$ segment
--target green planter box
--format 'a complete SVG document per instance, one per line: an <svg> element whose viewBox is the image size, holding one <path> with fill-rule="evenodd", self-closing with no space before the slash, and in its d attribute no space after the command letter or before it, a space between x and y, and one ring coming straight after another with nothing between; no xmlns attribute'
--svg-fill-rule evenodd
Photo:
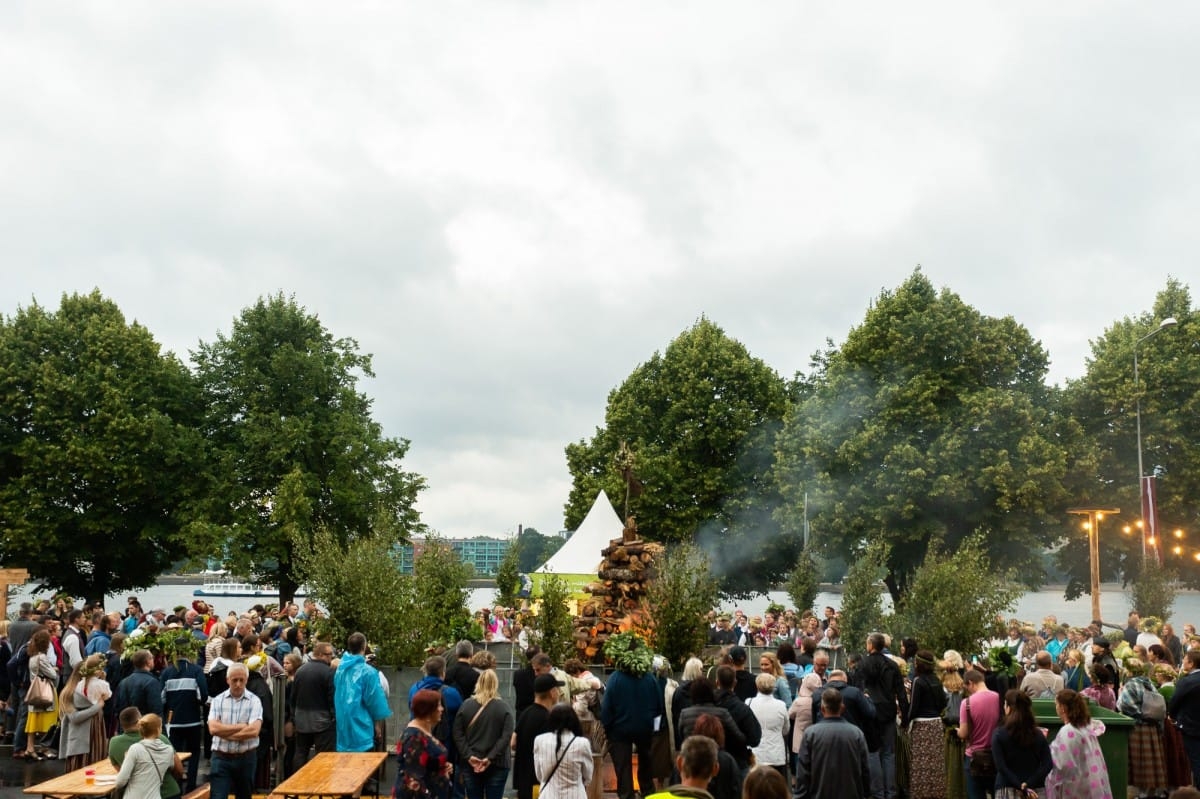
<svg viewBox="0 0 1200 799"><path fill-rule="evenodd" d="M1127 796L1129 738L1135 722L1130 717L1105 709L1091 702L1090 707L1092 717L1103 722L1106 728L1105 733L1099 737L1099 744L1107 766L1113 797L1123 797ZM1051 699L1035 699L1032 704L1037 724L1049 730L1049 737L1051 741L1063 725L1055 710L1055 702Z"/></svg>

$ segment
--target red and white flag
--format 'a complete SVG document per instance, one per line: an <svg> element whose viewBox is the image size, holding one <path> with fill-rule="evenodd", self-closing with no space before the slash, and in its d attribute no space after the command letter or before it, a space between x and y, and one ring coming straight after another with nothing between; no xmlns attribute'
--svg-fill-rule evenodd
<svg viewBox="0 0 1200 799"><path fill-rule="evenodd" d="M1142 481L1142 504L1141 513L1143 521L1143 528L1142 533L1145 541L1154 542L1148 549L1153 555L1157 564L1161 566L1163 561L1163 546L1159 530L1159 523L1157 511L1157 505L1156 480L1155 476L1143 476Z"/></svg>

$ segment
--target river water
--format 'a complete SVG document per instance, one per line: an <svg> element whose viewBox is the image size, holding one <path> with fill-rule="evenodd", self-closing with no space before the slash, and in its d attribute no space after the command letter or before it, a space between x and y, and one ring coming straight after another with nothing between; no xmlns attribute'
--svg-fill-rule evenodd
<svg viewBox="0 0 1200 799"><path fill-rule="evenodd" d="M1066 601L1061 587L1026 593L1017 601L1015 609L1009 615L1038 625L1046 615L1054 614L1060 621L1082 626L1091 620L1091 600L1087 594L1074 601ZM194 590L202 586L200 582L165 582L148 589L120 593L106 597L106 607L123 610L127 596L137 595L146 611L161 606L169 613L176 605L190 606ZM1101 610L1105 621L1123 626L1131 606L1129 592L1118 584L1104 584L1101 589ZM1200 624L1200 592L1188 590L1178 592L1172 616L1177 632L1186 621ZM788 606L792 604L784 591L774 591L752 599L723 603L722 608L728 610L740 608L750 615L761 614L772 601ZM209 598L215 608L223 614L244 611L254 604L268 601L246 598ZM469 590L469 605L473 610L494 603L495 588L483 587ZM10 613L15 611L16 604L34 599L32 584L15 591L10 600ZM821 592L816 600L818 609L828 605L841 608L841 592ZM884 594L884 607L890 607L890 598ZM48 596L48 592L41 592L37 597Z"/></svg>

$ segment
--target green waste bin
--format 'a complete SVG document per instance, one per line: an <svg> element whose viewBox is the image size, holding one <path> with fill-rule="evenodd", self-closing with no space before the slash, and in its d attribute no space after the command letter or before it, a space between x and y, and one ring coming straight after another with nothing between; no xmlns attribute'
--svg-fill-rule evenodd
<svg viewBox="0 0 1200 799"><path fill-rule="evenodd" d="M1119 798L1127 796L1129 738L1135 722L1132 718L1104 708L1092 702L1088 704L1093 718L1104 722L1106 730L1098 739L1108 772L1113 796ZM1049 737L1051 741L1063 725L1055 710L1055 702L1051 699L1034 699L1033 709L1038 726L1049 729Z"/></svg>

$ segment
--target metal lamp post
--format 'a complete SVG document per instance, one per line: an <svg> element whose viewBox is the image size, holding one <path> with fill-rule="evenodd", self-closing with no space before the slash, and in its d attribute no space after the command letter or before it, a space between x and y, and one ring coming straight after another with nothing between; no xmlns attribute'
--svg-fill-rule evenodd
<svg viewBox="0 0 1200 799"><path fill-rule="evenodd" d="M1138 346L1167 328L1175 326L1178 321L1173 317L1167 317L1160 322L1159 326L1149 333L1135 340L1133 348L1133 356L1135 387L1135 404L1138 464L1139 504L1139 516L1144 512L1144 480L1143 453L1141 427L1140 396L1140 379L1138 365ZM1143 564L1146 556L1146 534L1143 526L1141 541L1141 550Z"/></svg>

